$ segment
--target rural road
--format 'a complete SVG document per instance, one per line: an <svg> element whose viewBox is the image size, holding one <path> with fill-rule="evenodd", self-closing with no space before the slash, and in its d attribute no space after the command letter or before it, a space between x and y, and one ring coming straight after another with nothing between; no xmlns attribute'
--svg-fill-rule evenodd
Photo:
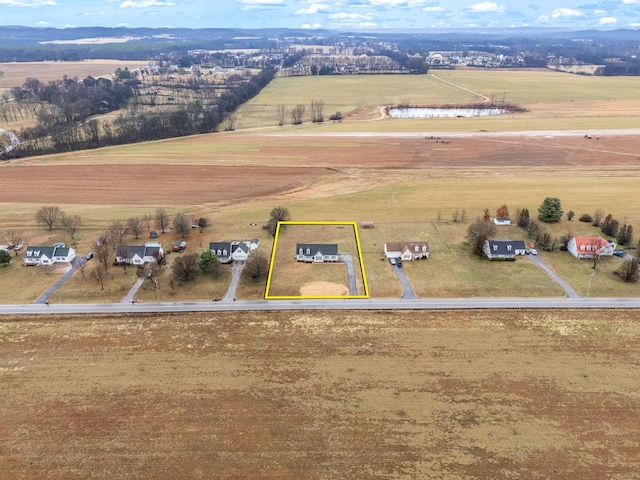
<svg viewBox="0 0 640 480"><path fill-rule="evenodd" d="M464 310L487 309L640 309L640 298L543 298L528 297L524 298L459 298L406 300L388 299L302 300L264 300L225 302L179 302L127 304L123 303L95 304L36 304L0 305L0 315L104 314L125 313L139 314L150 313L216 312L229 311L355 310Z"/></svg>

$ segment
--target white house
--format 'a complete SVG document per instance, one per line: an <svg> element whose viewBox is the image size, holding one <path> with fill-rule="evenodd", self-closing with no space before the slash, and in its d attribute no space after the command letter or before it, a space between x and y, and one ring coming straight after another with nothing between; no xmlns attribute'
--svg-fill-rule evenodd
<svg viewBox="0 0 640 480"><path fill-rule="evenodd" d="M152 263L156 262L164 257L164 252L160 242L148 242L141 246L133 246L119 245L116 250L116 264L143 265L146 263Z"/></svg>
<svg viewBox="0 0 640 480"><path fill-rule="evenodd" d="M593 258L594 255L605 256L611 256L616 249L617 245L612 241L608 241L601 237L595 236L593 237L575 237L570 240L567 245L567 250L577 258Z"/></svg>
<svg viewBox="0 0 640 480"><path fill-rule="evenodd" d="M329 262L337 262L339 259L338 248L338 244L296 244L296 250L295 259L300 262L320 263Z"/></svg>
<svg viewBox="0 0 640 480"><path fill-rule="evenodd" d="M412 261L425 258L428 259L430 254L429 246L428 242L390 242L384 244L384 253L387 258L399 258L404 261Z"/></svg>
<svg viewBox="0 0 640 480"><path fill-rule="evenodd" d="M28 246L25 251L23 258L24 265L37 266L43 266L52 265L55 263L67 263L72 261L75 257L75 251L72 247L50 246Z"/></svg>
<svg viewBox="0 0 640 480"><path fill-rule="evenodd" d="M526 249L524 241L520 240L516 241L508 240L486 240L483 246L483 252L490 260L497 259L515 259L515 256L520 255L524 255Z"/></svg>
<svg viewBox="0 0 640 480"><path fill-rule="evenodd" d="M230 263L233 261L247 261L250 251L256 248L259 242L256 238L250 242L243 241L223 242L210 242L209 249L216 254L220 263Z"/></svg>

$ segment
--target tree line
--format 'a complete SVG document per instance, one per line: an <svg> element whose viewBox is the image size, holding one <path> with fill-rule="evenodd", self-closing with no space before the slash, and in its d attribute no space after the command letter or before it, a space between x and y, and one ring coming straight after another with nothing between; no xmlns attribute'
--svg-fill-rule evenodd
<svg viewBox="0 0 640 480"><path fill-rule="evenodd" d="M88 149L176 137L217 131L222 123L227 130L234 129L233 112L243 103L257 95L275 76L275 69L268 68L240 83L235 76L227 92L211 100L211 104L205 105L201 102L192 102L170 111L143 111L134 109L131 113L119 115L114 121L90 119L94 115L119 110L138 95L135 85L138 81L116 78L115 82L88 77L82 81L65 77L60 81L50 82L46 85L36 79L28 79L22 87L14 89L12 93L16 106L7 100L0 103L0 115L8 120L13 108L29 111L36 117L37 125L23 129L19 134L22 142L18 147L4 154L4 158L16 158Z"/></svg>

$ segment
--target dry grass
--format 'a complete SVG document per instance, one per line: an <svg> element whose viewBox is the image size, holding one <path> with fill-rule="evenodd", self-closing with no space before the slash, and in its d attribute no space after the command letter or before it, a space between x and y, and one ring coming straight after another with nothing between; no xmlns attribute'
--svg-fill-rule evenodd
<svg viewBox="0 0 640 480"><path fill-rule="evenodd" d="M3 439L0 477L29 479L74 477L102 479L121 477L161 480L187 477L308 479L441 478L547 478L572 479L632 478L640 468L638 457L640 430L637 391L640 335L635 312L605 311L368 312L223 313L132 317L124 316L29 318L2 318L0 359L0 435Z"/></svg>

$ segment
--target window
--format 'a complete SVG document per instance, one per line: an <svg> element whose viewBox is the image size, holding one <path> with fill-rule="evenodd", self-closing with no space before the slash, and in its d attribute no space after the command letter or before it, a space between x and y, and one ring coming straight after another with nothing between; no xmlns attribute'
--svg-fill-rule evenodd
<svg viewBox="0 0 640 480"><path fill-rule="evenodd" d="M310 248L307 248L306 250L306 254L309 255L310 255Z"/></svg>
<svg viewBox="0 0 640 480"><path fill-rule="evenodd" d="M494 244L493 246L493 250L496 251L497 251L498 247L498 246Z"/></svg>

